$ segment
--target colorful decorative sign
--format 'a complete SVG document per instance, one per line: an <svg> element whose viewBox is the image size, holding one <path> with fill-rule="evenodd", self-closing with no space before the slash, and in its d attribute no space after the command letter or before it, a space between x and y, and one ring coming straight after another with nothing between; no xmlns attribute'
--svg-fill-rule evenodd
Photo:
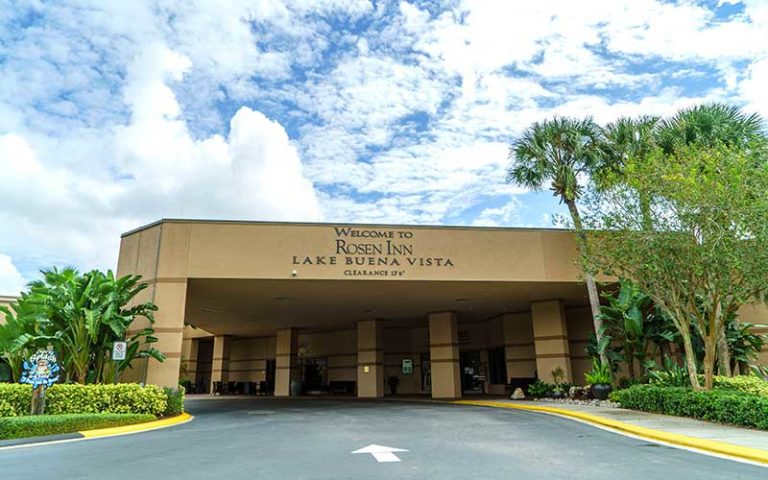
<svg viewBox="0 0 768 480"><path fill-rule="evenodd" d="M57 359L53 350L50 348L46 350L39 350L31 356L29 360L24 362L22 375L19 383L24 383L31 384L34 390L39 387L48 388L59 380L59 372L60 368L57 363Z"/></svg>

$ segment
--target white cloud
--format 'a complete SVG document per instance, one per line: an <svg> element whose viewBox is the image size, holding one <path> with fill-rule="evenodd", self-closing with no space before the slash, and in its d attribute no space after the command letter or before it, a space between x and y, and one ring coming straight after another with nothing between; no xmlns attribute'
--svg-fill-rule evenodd
<svg viewBox="0 0 768 480"><path fill-rule="evenodd" d="M20 273L12 262L11 257L0 253L0 295L4 295L17 296L24 288L26 282Z"/></svg>
<svg viewBox="0 0 768 480"><path fill-rule="evenodd" d="M104 1L86 7L77 2L34 3L0 11L0 38L6 39L0 71L0 223L14 227L0 241L0 251L10 255L24 274L51 263L75 263L84 268L113 266L120 232L164 216L299 220L316 219L427 223L542 223L540 209L534 209L537 218L527 218L516 197L525 191L505 184L508 144L530 123L555 114L593 117L602 123L623 115L672 113L678 108L709 100L733 101L768 114L764 85L768 82L768 3L761 0L744 1L744 12L723 20L701 3L651 0L596 0L589 4L551 0L532 2L468 0L419 7L407 1L332 0Z"/></svg>

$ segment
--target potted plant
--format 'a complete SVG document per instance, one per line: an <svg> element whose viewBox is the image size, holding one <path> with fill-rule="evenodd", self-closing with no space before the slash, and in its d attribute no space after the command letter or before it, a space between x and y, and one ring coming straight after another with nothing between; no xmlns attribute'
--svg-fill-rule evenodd
<svg viewBox="0 0 768 480"><path fill-rule="evenodd" d="M387 382L390 388L390 392L393 396L397 394L397 389L400 381L398 377L396 376L392 376L388 377Z"/></svg>
<svg viewBox="0 0 768 480"><path fill-rule="evenodd" d="M606 400L612 389L611 383L612 381L612 373L609 364L604 364L599 361L601 360L594 358L592 364L592 369L588 372L585 373L585 380L590 386L590 390L593 397L599 400Z"/></svg>

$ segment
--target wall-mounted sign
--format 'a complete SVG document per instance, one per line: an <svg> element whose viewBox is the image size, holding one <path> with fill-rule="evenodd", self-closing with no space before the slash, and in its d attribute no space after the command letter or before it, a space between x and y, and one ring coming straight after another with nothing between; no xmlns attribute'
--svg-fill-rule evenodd
<svg viewBox="0 0 768 480"><path fill-rule="evenodd" d="M119 342L114 342L113 347L112 356L112 360L118 361L125 360L126 356L127 347L127 343L123 341L117 341Z"/></svg>
<svg viewBox="0 0 768 480"><path fill-rule="evenodd" d="M334 240L327 251L313 254L292 255L291 266L344 267L343 276L379 277L404 277L407 271L417 268L450 268L455 266L452 258L432 253L428 254L418 251L413 242L414 230L408 230L387 228L333 227Z"/></svg>
<svg viewBox="0 0 768 480"><path fill-rule="evenodd" d="M410 358L403 358L402 361L402 373L405 374L412 374L413 372L413 360Z"/></svg>

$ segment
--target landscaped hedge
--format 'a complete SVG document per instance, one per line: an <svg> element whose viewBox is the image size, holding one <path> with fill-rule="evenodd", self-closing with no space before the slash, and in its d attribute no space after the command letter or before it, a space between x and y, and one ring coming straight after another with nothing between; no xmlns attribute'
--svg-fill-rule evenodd
<svg viewBox="0 0 768 480"><path fill-rule="evenodd" d="M681 387L662 387L651 385L636 385L629 388L614 392L610 398L626 408L669 415L688 417L702 420L743 426L768 430L768 397L729 390L716 389L709 391L697 391Z"/></svg>
<svg viewBox="0 0 768 480"><path fill-rule="evenodd" d="M768 397L768 382L757 376L753 375L743 375L734 377L718 376L713 376L713 387L716 389L736 391L753 395L759 395ZM702 378L701 383L704 383Z"/></svg>
<svg viewBox="0 0 768 480"><path fill-rule="evenodd" d="M46 391L46 413L54 415L96 413L131 414L149 414L157 416L179 413L179 402L183 411L183 396L172 400L173 406L169 410L169 398L167 393L159 387L153 385L141 386L137 384L109 384L103 385L55 384ZM5 411L7 417L8 407L3 404L9 404L16 416L29 415L32 390L30 385L20 384L0 384L0 415Z"/></svg>
<svg viewBox="0 0 768 480"><path fill-rule="evenodd" d="M143 414L80 414L58 415L44 415L0 418L0 439L11 439L68 433L101 428L106 428L146 422L156 419L152 414L145 413Z"/></svg>

